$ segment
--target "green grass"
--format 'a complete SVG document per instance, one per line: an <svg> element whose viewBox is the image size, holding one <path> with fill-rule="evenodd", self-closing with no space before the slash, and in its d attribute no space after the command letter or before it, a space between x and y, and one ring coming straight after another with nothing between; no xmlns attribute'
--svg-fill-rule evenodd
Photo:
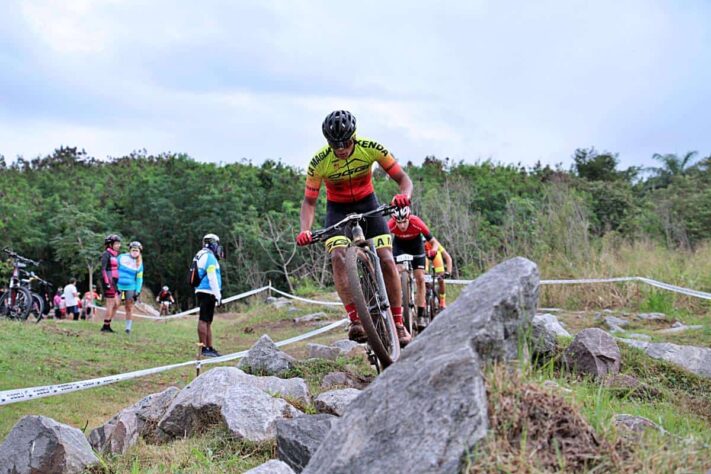
<svg viewBox="0 0 711 474"><path fill-rule="evenodd" d="M3 343L0 347L0 390L14 389L71 382L193 360L197 352L196 317L190 317L166 322L135 319L132 335L128 336L123 332L124 321L114 321L115 334L99 333L100 322L44 320L38 324L26 324L0 319L0 331L3 335ZM157 392L171 385L183 387L195 377L194 367L186 367L97 388L3 406L0 421L0 440L4 438L18 420L26 414L45 415L75 427L91 429L102 424L123 408L149 394ZM317 311L325 311L336 320L341 316L340 312L313 305L296 305L297 311L291 312L286 308L276 310L271 306L256 302L246 312L217 315L212 327L215 346L224 354L247 349L263 334L267 333L276 341L304 333L317 327L293 324L292 318ZM345 337L345 333L338 329L283 349L295 356L304 357L306 344L313 342L328 343ZM235 365L235 361L222 365Z"/></svg>

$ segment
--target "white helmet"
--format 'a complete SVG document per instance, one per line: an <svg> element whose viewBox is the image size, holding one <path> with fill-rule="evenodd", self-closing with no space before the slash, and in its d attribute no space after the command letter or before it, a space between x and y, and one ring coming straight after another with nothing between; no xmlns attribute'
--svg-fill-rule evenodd
<svg viewBox="0 0 711 474"><path fill-rule="evenodd" d="M163 286L162 289L162 291L168 291L169 289L169 287L167 286Z"/></svg>
<svg viewBox="0 0 711 474"><path fill-rule="evenodd" d="M409 205L404 207L395 209L393 213L394 216L396 220L404 220L406 219L410 216L411 212Z"/></svg>
<svg viewBox="0 0 711 474"><path fill-rule="evenodd" d="M219 243L220 241L219 237L215 234L211 233L207 233L203 238L203 244L208 244L214 242L215 242Z"/></svg>

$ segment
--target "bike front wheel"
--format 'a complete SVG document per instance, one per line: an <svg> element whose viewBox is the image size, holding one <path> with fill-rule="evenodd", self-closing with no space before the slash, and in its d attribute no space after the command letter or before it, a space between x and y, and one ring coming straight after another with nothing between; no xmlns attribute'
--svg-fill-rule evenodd
<svg viewBox="0 0 711 474"><path fill-rule="evenodd" d="M412 280L409 272L403 270L400 274L402 293L402 298L403 320L405 326L409 333L414 338L417 328L415 320L416 316L416 311L412 297Z"/></svg>
<svg viewBox="0 0 711 474"><path fill-rule="evenodd" d="M392 315L380 299L374 265L371 259L364 250L358 247L348 247L346 251L346 271L359 318L367 335L368 342L380 363L382 370L392 364L399 356L399 344Z"/></svg>
<svg viewBox="0 0 711 474"><path fill-rule="evenodd" d="M0 315L4 316L8 318L22 320L26 319L32 304L32 299L30 291L25 288L20 287L16 287L7 290L0 298Z"/></svg>
<svg viewBox="0 0 711 474"><path fill-rule="evenodd" d="M32 302L31 305L30 310L27 315L27 320L32 322L37 323L43 318L44 304L44 300L40 295L35 293L31 293Z"/></svg>

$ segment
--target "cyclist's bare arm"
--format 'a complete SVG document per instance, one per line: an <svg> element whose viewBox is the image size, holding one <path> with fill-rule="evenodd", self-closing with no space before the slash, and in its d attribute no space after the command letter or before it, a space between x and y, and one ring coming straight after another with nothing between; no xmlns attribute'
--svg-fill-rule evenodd
<svg viewBox="0 0 711 474"><path fill-rule="evenodd" d="M431 246L431 250L436 253L439 249L440 245L438 241L435 237L432 237L430 241L429 242Z"/></svg>
<svg viewBox="0 0 711 474"><path fill-rule="evenodd" d="M398 169L389 176L398 183L400 192L401 194L405 194L408 198L412 197L413 188L413 184L411 180L407 174L403 169L398 167Z"/></svg>
<svg viewBox="0 0 711 474"><path fill-rule="evenodd" d="M301 208L300 217L300 231L309 231L312 227L315 216L316 204L317 198L309 197L304 197Z"/></svg>
<svg viewBox="0 0 711 474"><path fill-rule="evenodd" d="M442 253L443 259L444 257L446 267L446 271L451 275L453 271L453 261L449 253L445 250L443 250Z"/></svg>

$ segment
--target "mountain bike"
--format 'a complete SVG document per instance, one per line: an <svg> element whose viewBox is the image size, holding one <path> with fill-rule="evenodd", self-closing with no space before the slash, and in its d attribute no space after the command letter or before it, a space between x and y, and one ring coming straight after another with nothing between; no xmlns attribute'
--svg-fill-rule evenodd
<svg viewBox="0 0 711 474"><path fill-rule="evenodd" d="M438 284L439 280L444 278L444 276L436 274L434 266L430 262L429 267L429 273L425 275L425 285L426 289L425 296L425 317L427 326L433 320L440 311L439 298L439 291Z"/></svg>
<svg viewBox="0 0 711 474"><path fill-rule="evenodd" d="M346 249L346 271L359 318L367 335L366 351L370 362L380 372L397 360L400 354L400 347L388 299L380 262L372 239L365 239L360 222L370 216L390 214L396 206L382 205L372 211L351 214L329 227L312 232L312 243L323 241L332 236L336 230L349 230L352 237L351 242Z"/></svg>
<svg viewBox="0 0 711 474"><path fill-rule="evenodd" d="M52 285L48 282L39 277L33 272L29 272L20 270L21 275L27 277L20 280L20 285L30 291L32 302L27 318L28 321L33 321L37 324L44 317L48 299L46 296ZM32 288L34 284L37 285L42 293L34 292Z"/></svg>
<svg viewBox="0 0 711 474"><path fill-rule="evenodd" d="M30 291L21 285L20 276L20 270L28 265L39 265L39 262L23 257L7 248L2 251L12 259L13 271L7 289L0 298L0 315L4 316L11 319L22 320L27 319L33 303L33 299Z"/></svg>
<svg viewBox="0 0 711 474"><path fill-rule="evenodd" d="M401 268L400 274L402 294L403 322L409 333L414 337L418 331L417 310L415 302L415 289L414 270L412 264L413 256L409 254L401 254L395 257L396 262Z"/></svg>

